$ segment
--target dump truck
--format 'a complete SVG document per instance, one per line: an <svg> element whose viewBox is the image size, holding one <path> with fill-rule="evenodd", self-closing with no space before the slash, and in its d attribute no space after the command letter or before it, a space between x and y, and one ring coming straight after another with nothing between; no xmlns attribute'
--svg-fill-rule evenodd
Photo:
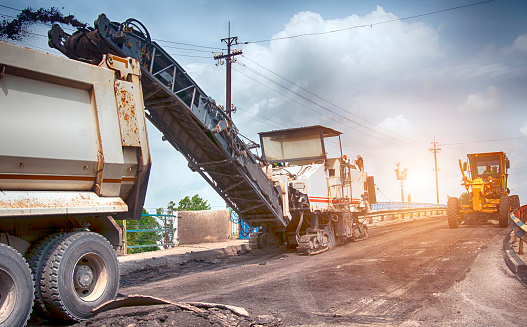
<svg viewBox="0 0 527 327"><path fill-rule="evenodd" d="M153 41L144 25L133 18L121 23L112 22L102 13L91 28L82 28L70 35L55 24L49 32L49 44L63 53L67 59L0 41L0 159L0 326L23 326L32 312L43 317L73 322L91 318L93 309L115 297L119 286L119 272L116 254L123 251L123 230L114 220L139 219L145 199L151 164L146 128L146 119L163 134L162 138L187 159L189 168L203 177L209 184L246 223L259 229L250 237L253 248L287 245L307 254L315 254L347 239L365 239L368 231L358 216L369 211L374 195L373 178L366 175L361 157L351 161L344 157L327 158L324 146L325 138L341 135L337 131L318 125L286 131L274 131L261 134L265 154L260 157L252 152L253 145L245 143L230 116L203 91L188 74L163 48ZM276 157L275 145L280 144L294 150L295 140L316 145L315 155L306 156L295 152Z"/></svg>
<svg viewBox="0 0 527 327"><path fill-rule="evenodd" d="M472 223L484 223L490 220L497 220L500 227L507 227L510 213L516 210L520 205L520 201L518 195L510 195L510 191L507 185L510 162L505 152L490 152L486 153L481 153L467 154L467 161L463 163L460 159L459 164L462 175L462 184L466 189L468 196L463 198L463 201L456 197L450 197L447 202L448 206L448 224L450 228L458 228L461 223L469 224Z"/></svg>
<svg viewBox="0 0 527 327"><path fill-rule="evenodd" d="M119 270L116 252L122 252L123 238L121 228L115 223L115 219L137 219L141 217L151 163L146 130L146 124L140 80L141 70L139 60L106 54L97 66L52 55L0 41L0 104L0 272L0 326L20 326L25 324L34 302L34 312L45 317L76 321L91 318L91 310L116 296L119 285Z"/></svg>

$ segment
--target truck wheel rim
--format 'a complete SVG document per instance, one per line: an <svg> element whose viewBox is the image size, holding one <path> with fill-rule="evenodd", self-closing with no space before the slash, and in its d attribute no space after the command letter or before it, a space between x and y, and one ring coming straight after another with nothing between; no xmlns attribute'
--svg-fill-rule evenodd
<svg viewBox="0 0 527 327"><path fill-rule="evenodd" d="M73 272L73 284L77 295L84 301L95 301L103 295L108 281L108 270L103 260L97 254L89 253L82 256L78 261Z"/></svg>
<svg viewBox="0 0 527 327"><path fill-rule="evenodd" d="M0 269L0 324L7 320L11 315L14 309L16 303L17 297L16 290L16 286L15 282L13 278L9 273L4 270Z"/></svg>

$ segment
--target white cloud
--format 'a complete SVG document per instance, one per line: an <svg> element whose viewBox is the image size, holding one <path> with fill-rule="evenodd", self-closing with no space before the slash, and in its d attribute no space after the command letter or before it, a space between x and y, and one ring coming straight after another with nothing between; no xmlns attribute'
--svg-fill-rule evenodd
<svg viewBox="0 0 527 327"><path fill-rule="evenodd" d="M341 116L356 120L349 112L372 121L378 121L378 115L388 116L396 104L381 103L383 113L375 112L374 108L361 108L358 104L359 96L363 99L379 99L380 94L386 97L392 92L399 92L398 88L418 87L421 82L409 81L410 85L405 85L417 72L427 67L430 62L442 56L437 31L420 22L410 23L396 20L396 15L387 12L381 7L377 7L365 16L352 15L337 19L325 19L318 13L306 11L295 14L284 26L283 30L274 34L268 44L255 43L244 46L243 55L233 67L233 102L237 105L279 122L294 127L316 124L325 124L349 134L349 126L357 127ZM343 108L346 112L294 86L291 82ZM322 35L283 39L291 36L332 31L343 30ZM282 85L278 85L266 78L254 73L252 68ZM391 24L369 25L388 20L395 20ZM304 99L289 91L289 87L309 100ZM262 66L284 77L287 81L261 67ZM367 26L350 29L354 26ZM362 103L372 103L366 100Z"/></svg>
<svg viewBox="0 0 527 327"><path fill-rule="evenodd" d="M410 126L409 121L401 114L398 115L394 117L391 117L387 118L379 124L379 126L387 130L399 133L403 132L407 132Z"/></svg>
<svg viewBox="0 0 527 327"><path fill-rule="evenodd" d="M520 131L522 135L527 136L527 120L525 120L523 124L520 128Z"/></svg>
<svg viewBox="0 0 527 327"><path fill-rule="evenodd" d="M341 130L344 149L349 157L363 156L368 174L375 176L376 183L391 200L399 200L400 186L395 179L394 164L398 162L409 171L406 193L412 194L413 201L435 202L435 180L433 156L428 150L434 138L444 143L506 137L498 134L505 130L488 118L474 125L472 116L465 113L491 113L502 105L512 111L509 85L514 85L516 94L515 103L523 103L522 83L513 83L516 79L523 78L525 69L521 63L509 61L518 58L525 38L519 36L513 46L516 56L489 47L483 55L458 56L457 44L449 43L448 35L441 39L437 30L422 22L400 21L397 15L378 7L363 16L346 14L344 18L326 19L317 12L302 11L294 15L264 43L251 43L243 46L243 54L233 66L232 101L240 110L233 115L237 127L243 135L258 142L258 132L291 127L298 127L318 124ZM222 201L199 175L190 173L184 162L178 162L176 167L171 166L172 158L166 163L161 159L154 161L154 167L163 173L152 173L148 204L165 205L170 200L176 201L185 195L202 194L213 206L222 207ZM457 158L463 158L467 152L489 151L489 144L471 143L469 148L456 147L444 148L439 155L441 202L446 203L446 194L457 196L463 191L459 183L460 175ZM187 71L206 93L214 98L218 104L225 104L225 66L216 67L212 61L205 64L186 64ZM344 30L334 33L277 40L284 37L336 30ZM522 135L527 135L527 121L521 127ZM170 179L171 188L166 188L167 175L176 175ZM368 25L390 20L390 24ZM309 92L328 100L333 104L324 101ZM450 160L443 159L448 150ZM368 26L351 29L346 28L364 25ZM506 147L495 150L512 151ZM350 119L364 126L354 124Z"/></svg>
<svg viewBox="0 0 527 327"><path fill-rule="evenodd" d="M523 34L523 35L518 36L516 40L514 42L511 48L512 51L527 53L527 34Z"/></svg>
<svg viewBox="0 0 527 327"><path fill-rule="evenodd" d="M500 102L498 98L498 92L495 86L489 86L486 91L472 94L468 96L464 104L459 107L460 112L483 112L487 111L496 110L500 106Z"/></svg>

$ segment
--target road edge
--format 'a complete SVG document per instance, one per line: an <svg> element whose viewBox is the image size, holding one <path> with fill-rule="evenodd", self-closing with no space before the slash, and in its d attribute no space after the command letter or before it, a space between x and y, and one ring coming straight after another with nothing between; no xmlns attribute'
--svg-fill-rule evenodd
<svg viewBox="0 0 527 327"><path fill-rule="evenodd" d="M250 251L248 244L240 244L238 245L233 245L222 248L210 249L189 252L181 254L166 255L161 257L155 257L129 261L125 262L119 262L119 272L121 276L135 271L147 268L157 267L182 264L194 260L211 259L230 256L242 255Z"/></svg>
<svg viewBox="0 0 527 327"><path fill-rule="evenodd" d="M511 237L511 233L508 233L503 242L504 258L507 266L516 277L521 282L527 287L527 265L521 260L513 249L512 249L510 241Z"/></svg>

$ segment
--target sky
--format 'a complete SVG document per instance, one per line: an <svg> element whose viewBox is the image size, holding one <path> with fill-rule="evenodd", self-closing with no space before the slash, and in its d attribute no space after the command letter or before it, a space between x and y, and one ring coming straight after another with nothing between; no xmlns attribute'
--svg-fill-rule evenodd
<svg viewBox="0 0 527 327"><path fill-rule="evenodd" d="M225 67L213 60L213 52L226 52L221 39L229 35L237 36L243 53L233 65L232 80L232 102L238 109L232 117L241 135L258 142L258 132L322 124L342 132L343 152L350 158L362 155L366 172L375 177L378 201L401 201L401 186L395 175L396 163L408 173L403 187L413 202L436 203L433 142L436 142L440 203L446 203L448 196L459 196L463 191L458 159L465 161L467 153L505 151L510 159L509 186L512 194L518 194L523 205L527 200L527 21L527 2L521 0L467 1L456 0L434 1L430 0L326 1L305 0L231 1L87 1L18 1L4 0L2 5L17 9L58 7L63 14L73 14L78 19L91 24L103 12L113 21L123 21L132 16L142 22L156 41L179 62L207 94L221 104L225 103ZM167 143L161 140L161 134L149 123L148 130L153 164L145 206L150 211L196 193L209 202L213 209L225 208L224 202L200 176L189 169L185 159ZM30 26L25 38L19 44L56 54L47 46L46 25ZM18 11L0 6L0 18L11 19ZM331 140L327 155L338 156L336 140Z"/></svg>

